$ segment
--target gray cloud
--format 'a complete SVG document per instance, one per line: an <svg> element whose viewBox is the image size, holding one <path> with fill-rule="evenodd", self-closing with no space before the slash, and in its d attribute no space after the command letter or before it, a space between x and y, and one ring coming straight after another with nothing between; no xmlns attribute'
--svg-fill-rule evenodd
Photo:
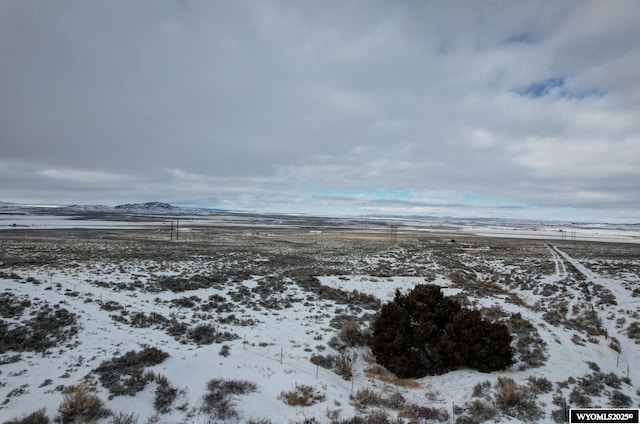
<svg viewBox="0 0 640 424"><path fill-rule="evenodd" d="M396 214L438 203L439 213L475 207L468 195L482 196L499 211L511 205L525 217L529 209L545 210L551 219L566 208L597 210L599 216L640 220L640 83L637 71L640 67L640 3L633 1L506 2L502 1L437 3L431 2L216 2L194 1L142 2L20 1L0 2L0 167L2 200L118 203L147 200L199 203L252 210L329 211L331 204L341 213L382 210L375 190L410 190L412 198L391 199ZM319 190L360 192L363 196L326 203ZM454 196L453 202L438 202L442 196Z"/></svg>

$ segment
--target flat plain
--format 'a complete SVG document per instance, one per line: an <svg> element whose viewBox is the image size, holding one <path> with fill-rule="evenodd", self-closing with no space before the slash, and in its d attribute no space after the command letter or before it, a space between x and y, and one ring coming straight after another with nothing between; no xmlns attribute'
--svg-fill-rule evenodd
<svg viewBox="0 0 640 424"><path fill-rule="evenodd" d="M135 229L9 229L0 231L0 422L19 422L38 410L53 421L68 422L67 409L81 390L103 408L91 420L102 423L198 423L221 422L275 423L440 422L562 422L569 407L640 407L640 244L488 237L455 232L353 228L265 226L253 227L185 224L177 240L164 226ZM396 289L405 292L418 284L436 284L466 307L479 309L486 319L504 322L512 332L516 363L507 370L485 374L467 368L416 380L400 380L378 365L366 345L367 331L383 303L392 300Z"/></svg>

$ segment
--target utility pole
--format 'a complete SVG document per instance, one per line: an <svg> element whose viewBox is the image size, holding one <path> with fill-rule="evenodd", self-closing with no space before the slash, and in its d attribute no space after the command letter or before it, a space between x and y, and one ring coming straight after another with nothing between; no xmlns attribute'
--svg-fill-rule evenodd
<svg viewBox="0 0 640 424"><path fill-rule="evenodd" d="M397 234L398 232L397 225L390 225L390 240L392 244L396 243L397 241Z"/></svg>
<svg viewBox="0 0 640 424"><path fill-rule="evenodd" d="M173 239L173 220L171 220L171 233L170 238L172 242Z"/></svg>
<svg viewBox="0 0 640 424"><path fill-rule="evenodd" d="M176 240L180 239L179 238L179 219L177 219L176 222Z"/></svg>

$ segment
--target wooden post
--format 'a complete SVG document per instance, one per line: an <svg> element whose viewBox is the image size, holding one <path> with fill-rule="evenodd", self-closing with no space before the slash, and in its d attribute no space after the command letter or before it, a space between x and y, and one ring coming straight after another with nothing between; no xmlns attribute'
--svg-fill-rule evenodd
<svg viewBox="0 0 640 424"><path fill-rule="evenodd" d="M629 377L630 365L628 365L627 372L627 380Z"/></svg>

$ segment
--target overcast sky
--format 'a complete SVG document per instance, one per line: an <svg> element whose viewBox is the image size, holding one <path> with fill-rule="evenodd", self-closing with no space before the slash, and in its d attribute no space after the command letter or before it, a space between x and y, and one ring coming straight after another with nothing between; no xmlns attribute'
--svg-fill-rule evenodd
<svg viewBox="0 0 640 424"><path fill-rule="evenodd" d="M640 1L373 1L196 1L0 0L0 200L9 202L115 204L151 201L256 211L350 214L380 213L640 222Z"/></svg>

